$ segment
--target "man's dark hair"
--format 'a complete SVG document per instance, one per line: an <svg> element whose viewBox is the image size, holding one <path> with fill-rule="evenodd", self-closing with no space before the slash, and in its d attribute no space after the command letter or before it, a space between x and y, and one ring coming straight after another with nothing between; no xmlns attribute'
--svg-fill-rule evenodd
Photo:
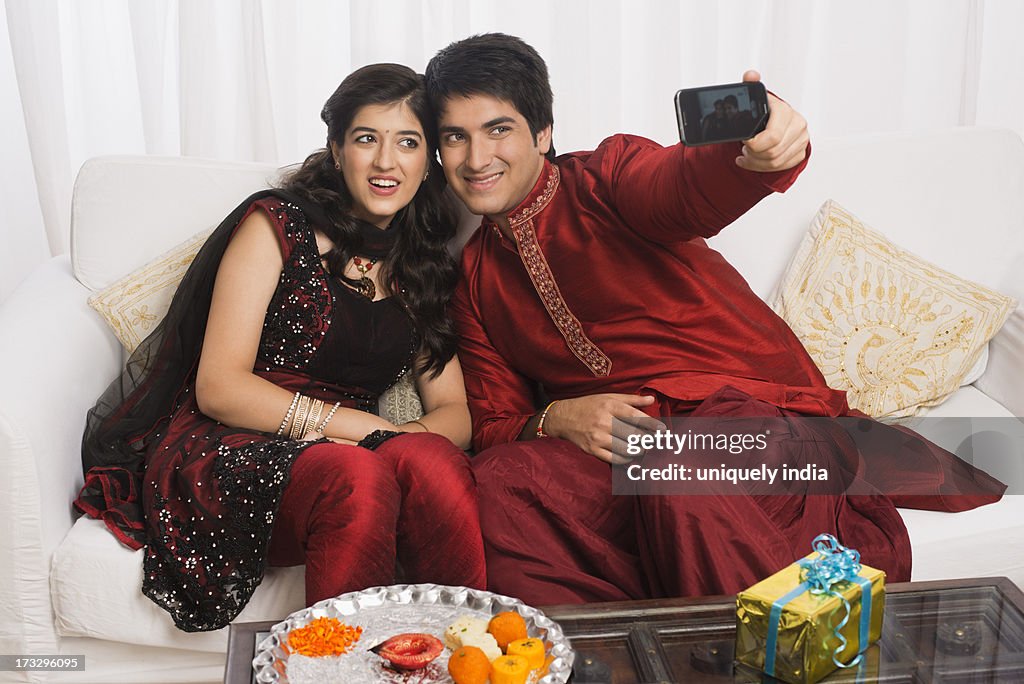
<svg viewBox="0 0 1024 684"><path fill-rule="evenodd" d="M539 132L553 123L553 98L546 64L534 49L519 38L501 33L488 33L476 35L453 43L438 52L429 62L425 71L427 94L432 105L439 115L444 111L446 100L458 96L486 95L511 103L526 120L535 141ZM553 143L546 157L553 159L555 155Z"/></svg>
<svg viewBox="0 0 1024 684"><path fill-rule="evenodd" d="M738 102L737 98L733 95L727 95L724 99L724 104L731 104L733 107L738 109Z"/></svg>

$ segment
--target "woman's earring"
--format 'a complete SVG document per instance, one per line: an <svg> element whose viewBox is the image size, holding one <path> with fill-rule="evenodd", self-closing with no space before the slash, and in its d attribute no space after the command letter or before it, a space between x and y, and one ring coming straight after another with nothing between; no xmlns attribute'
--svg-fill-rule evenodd
<svg viewBox="0 0 1024 684"><path fill-rule="evenodd" d="M428 178L430 174L429 169L428 169L425 174L423 178L424 183Z"/></svg>
<svg viewBox="0 0 1024 684"><path fill-rule="evenodd" d="M336 170L341 170L341 166L339 161L338 163L336 160L334 167L335 165Z"/></svg>

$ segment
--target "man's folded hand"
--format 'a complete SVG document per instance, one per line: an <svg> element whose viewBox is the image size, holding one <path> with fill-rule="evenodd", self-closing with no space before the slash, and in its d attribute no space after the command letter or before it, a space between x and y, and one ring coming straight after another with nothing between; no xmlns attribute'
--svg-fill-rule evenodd
<svg viewBox="0 0 1024 684"><path fill-rule="evenodd" d="M548 435L568 439L584 451L612 464L623 464L632 461L635 456L630 455L627 450L629 435L652 433L665 427L662 422L647 415L640 409L651 405L655 400L653 396L607 393L557 401L550 408L545 424Z"/></svg>

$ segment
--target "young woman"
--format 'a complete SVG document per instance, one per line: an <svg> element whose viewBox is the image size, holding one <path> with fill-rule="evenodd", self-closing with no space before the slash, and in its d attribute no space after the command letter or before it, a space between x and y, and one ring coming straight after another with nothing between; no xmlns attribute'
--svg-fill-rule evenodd
<svg viewBox="0 0 1024 684"><path fill-rule="evenodd" d="M397 562L407 580L483 587L485 571L473 480L463 448L470 443L470 422L453 329L444 312L456 279L455 263L445 249L457 221L443 194L444 178L436 160L436 128L419 75L404 66L383 64L364 67L345 79L323 108L329 143L286 177L280 189L260 192L243 202L212 235L188 272L161 327L142 344L90 414L83 445L86 484L75 505L85 513L102 519L124 544L145 550L143 591L187 631L212 630L229 623L249 600L267 565L306 564L306 600L310 603L347 591L394 582ZM372 413L379 395L412 367L426 412L420 420L397 426Z"/></svg>

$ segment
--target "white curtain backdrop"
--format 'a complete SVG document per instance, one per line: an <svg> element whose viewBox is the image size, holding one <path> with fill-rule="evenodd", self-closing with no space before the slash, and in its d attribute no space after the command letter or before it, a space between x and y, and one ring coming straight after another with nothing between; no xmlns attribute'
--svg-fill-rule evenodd
<svg viewBox="0 0 1024 684"><path fill-rule="evenodd" d="M629 131L669 144L678 140L671 97L678 88L739 80L745 68L759 68L767 85L806 115L814 137L978 125L1006 126L1024 134L1024 50L1024 3L1017 0L631 0L392 0L386 3L364 0L5 0L0 23L0 88L4 163L0 172L0 302L36 264L68 250L71 188L78 168L90 156L114 154L180 155L287 163L297 162L325 141L318 115L321 105L344 76L357 66L380 61L401 62L422 70L432 53L450 42L474 33L499 30L523 37L547 59L555 93L555 141L558 151L589 148L611 133Z"/></svg>

